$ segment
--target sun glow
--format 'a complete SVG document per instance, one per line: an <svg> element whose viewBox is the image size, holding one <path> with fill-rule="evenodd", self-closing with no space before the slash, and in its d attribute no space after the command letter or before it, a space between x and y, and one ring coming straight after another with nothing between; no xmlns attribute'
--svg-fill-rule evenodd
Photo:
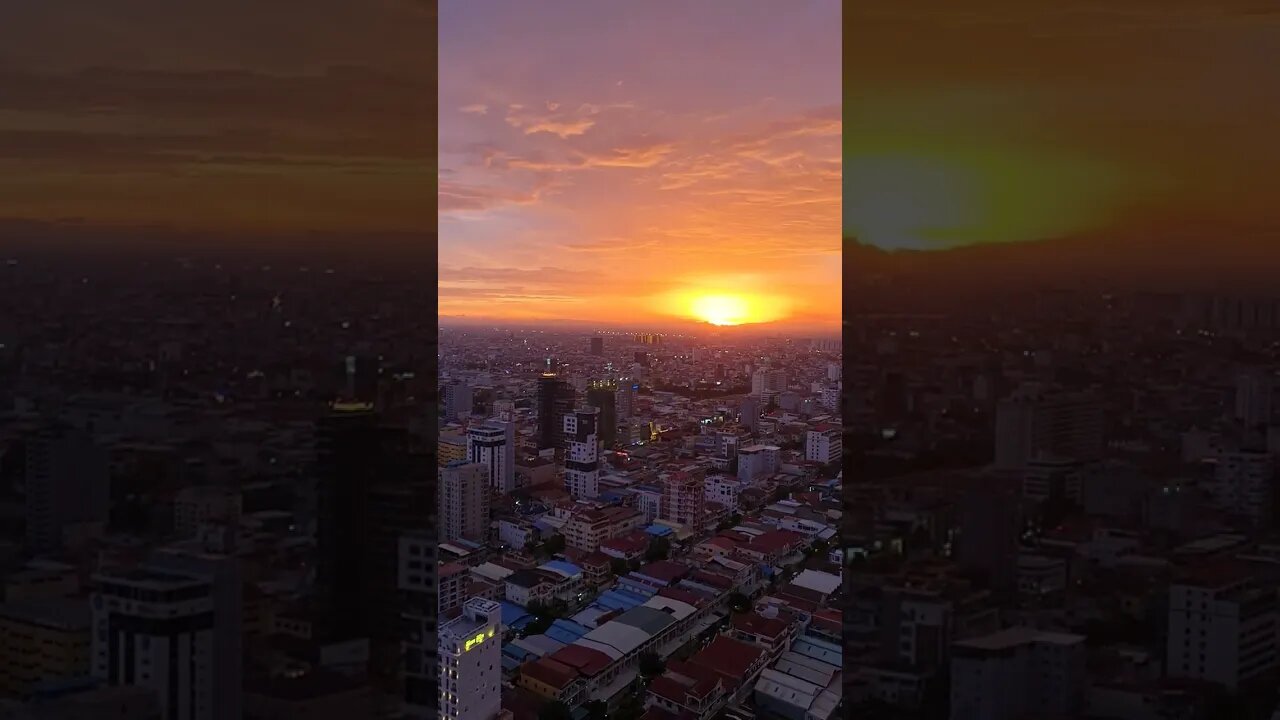
<svg viewBox="0 0 1280 720"><path fill-rule="evenodd" d="M663 303L667 314L692 319L716 326L725 327L771 322L784 319L790 315L789 303L781 298L760 296L753 294L698 290L688 290L670 293Z"/></svg>

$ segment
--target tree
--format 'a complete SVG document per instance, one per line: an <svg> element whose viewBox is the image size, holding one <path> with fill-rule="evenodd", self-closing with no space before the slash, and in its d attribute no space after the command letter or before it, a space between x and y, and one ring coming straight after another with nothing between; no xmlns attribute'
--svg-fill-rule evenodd
<svg viewBox="0 0 1280 720"><path fill-rule="evenodd" d="M539 720L572 720L572 714L568 705L561 701L553 701L545 703L539 710L538 717Z"/></svg>
<svg viewBox="0 0 1280 720"><path fill-rule="evenodd" d="M746 612L750 607L750 601L747 596L739 592L733 592L728 599L728 603L731 609L735 612Z"/></svg>
<svg viewBox="0 0 1280 720"><path fill-rule="evenodd" d="M670 542L664 537L659 536L652 539L646 552L645 557L646 561L665 560L669 556L670 548Z"/></svg>
<svg viewBox="0 0 1280 720"><path fill-rule="evenodd" d="M608 705L603 701L595 700L586 704L585 708L588 714L588 720L605 720L608 714Z"/></svg>
<svg viewBox="0 0 1280 720"><path fill-rule="evenodd" d="M612 558L610 561L610 566L612 573L616 576L626 575L629 571L628 563L623 558Z"/></svg>
<svg viewBox="0 0 1280 720"><path fill-rule="evenodd" d="M556 534L548 537L544 544L544 551L547 555L552 556L563 552L566 546L565 539L562 535Z"/></svg>
<svg viewBox="0 0 1280 720"><path fill-rule="evenodd" d="M641 674L647 678L657 677L665 671L665 664L659 656L651 652L645 652L640 655L639 662L639 669Z"/></svg>
<svg viewBox="0 0 1280 720"><path fill-rule="evenodd" d="M728 530L740 524L742 519L740 514L734 513L733 515L720 523L717 528L718 531L723 531Z"/></svg>

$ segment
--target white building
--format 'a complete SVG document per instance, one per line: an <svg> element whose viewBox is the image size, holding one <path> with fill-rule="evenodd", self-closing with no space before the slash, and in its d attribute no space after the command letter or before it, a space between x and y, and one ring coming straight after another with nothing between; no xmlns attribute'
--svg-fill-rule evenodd
<svg viewBox="0 0 1280 720"><path fill-rule="evenodd" d="M509 422L492 421L469 429L467 435L467 458L469 462L483 465L488 469L489 486L502 493L508 493L516 489L514 424Z"/></svg>
<svg viewBox="0 0 1280 720"><path fill-rule="evenodd" d="M1256 579L1247 566L1205 564L1194 575L1176 580L1170 587L1166 652L1166 673L1169 677L1195 679L1215 683L1234 690L1244 682L1272 671L1277 662L1277 614L1274 588Z"/></svg>
<svg viewBox="0 0 1280 720"><path fill-rule="evenodd" d="M1085 645L1083 636L1048 632L1018 627L952 644L951 668L951 704L950 717L954 720L1016 720L1033 715L1039 717L1074 717L1082 710L1086 690Z"/></svg>
<svg viewBox="0 0 1280 720"><path fill-rule="evenodd" d="M707 477L704 484L706 501L718 503L724 506L731 512L735 512L738 508L738 500L741 488L741 484L737 479L723 476L713 475Z"/></svg>
<svg viewBox="0 0 1280 720"><path fill-rule="evenodd" d="M776 446L758 444L741 448L738 452L738 480L744 484L749 484L759 478L769 476L778 472L780 464L780 448Z"/></svg>
<svg viewBox="0 0 1280 720"><path fill-rule="evenodd" d="M841 428L834 426L825 426L806 431L805 455L806 461L828 464L840 462L842 449L842 437Z"/></svg>
<svg viewBox="0 0 1280 720"><path fill-rule="evenodd" d="M787 380L785 370L761 368L752 374L752 387L751 394L766 403L787 388Z"/></svg>
<svg viewBox="0 0 1280 720"><path fill-rule="evenodd" d="M564 433L566 440L565 467L565 487L574 499L590 499L599 496L599 468L600 444L598 432L599 412L597 408L584 408L568 414L564 417Z"/></svg>
<svg viewBox="0 0 1280 720"><path fill-rule="evenodd" d="M440 470L439 496L440 540L445 541L460 539L483 541L486 537L489 524L489 468L482 464L457 461Z"/></svg>
<svg viewBox="0 0 1280 720"><path fill-rule="evenodd" d="M213 586L210 580L167 571L140 569L95 576L96 589L91 600L94 631L92 643L92 674L112 685L134 685L151 689L159 700L162 717L180 720L216 720L215 699L221 688L215 686L214 626L215 622Z"/></svg>
<svg viewBox="0 0 1280 720"><path fill-rule="evenodd" d="M502 671L501 642L502 636L501 605L497 602L480 598L471 598L463 604L463 615L439 626L440 691L437 717L449 720L494 720L501 710L501 685Z"/></svg>

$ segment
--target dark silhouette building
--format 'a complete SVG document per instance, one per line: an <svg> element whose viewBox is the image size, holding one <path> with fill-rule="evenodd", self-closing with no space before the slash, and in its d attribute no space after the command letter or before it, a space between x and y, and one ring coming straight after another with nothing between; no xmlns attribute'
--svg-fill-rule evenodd
<svg viewBox="0 0 1280 720"><path fill-rule="evenodd" d="M564 445L563 427L565 415L573 411L576 401L576 393L571 385L548 372L538 379L537 396L538 409L537 418L537 440L539 449L560 448Z"/></svg>
<svg viewBox="0 0 1280 720"><path fill-rule="evenodd" d="M589 388L587 392L587 405L599 409L599 418L597 432L602 446L607 449L613 448L617 439L617 429L616 394L618 389L616 385L599 383Z"/></svg>

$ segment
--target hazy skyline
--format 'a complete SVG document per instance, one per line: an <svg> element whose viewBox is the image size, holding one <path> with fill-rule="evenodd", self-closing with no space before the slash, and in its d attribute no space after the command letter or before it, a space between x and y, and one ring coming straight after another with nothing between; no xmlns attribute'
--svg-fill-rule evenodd
<svg viewBox="0 0 1280 720"><path fill-rule="evenodd" d="M667 321L698 297L717 314L835 326L840 313L840 5L837 1L704 3L660 2L629 4L567 2L544 5L501 0L444 5L440 15L440 315L505 319L597 319L625 323Z"/></svg>
<svg viewBox="0 0 1280 720"><path fill-rule="evenodd" d="M430 196L434 181L435 55L423 36L434 33L432 3L403 0L281 0L268 3L200 0L178 4L149 0L122 0L110 3L69 0L57 3L7 3L0 34L0 221L75 222L77 233L96 226L160 226L185 231L224 233L232 241L252 242L264 233L428 233L435 230Z"/></svg>
<svg viewBox="0 0 1280 720"><path fill-rule="evenodd" d="M944 0L906 0L887 4L853 3L846 15L844 228L862 241L888 248L938 248L986 242L1011 242L1064 236L1217 224L1279 226L1270 171L1280 159L1274 128L1280 117L1280 89L1273 60L1280 48L1280 11L1253 0L1207 3L1188 0L1085 0L1069 3L983 0L960 7Z"/></svg>

